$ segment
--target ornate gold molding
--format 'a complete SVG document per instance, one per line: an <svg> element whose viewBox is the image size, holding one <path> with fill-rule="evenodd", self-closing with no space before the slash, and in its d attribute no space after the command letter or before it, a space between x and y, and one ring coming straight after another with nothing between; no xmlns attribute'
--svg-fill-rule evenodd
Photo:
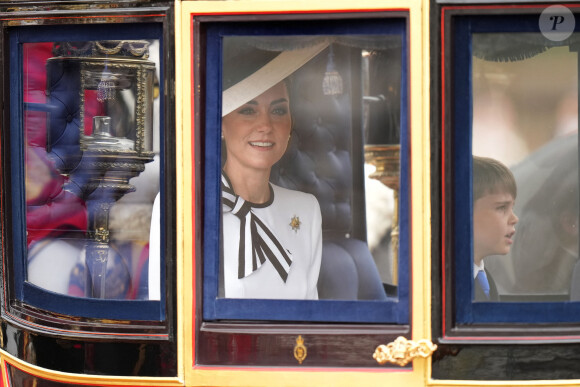
<svg viewBox="0 0 580 387"><path fill-rule="evenodd" d="M400 187L400 144L386 144L384 145L365 145L365 161L370 164L376 166L376 171L369 176L372 178L378 180L388 187L396 191L398 191Z"/></svg>
<svg viewBox="0 0 580 387"><path fill-rule="evenodd" d="M373 357L380 365L384 364L388 362L404 366L418 356L425 358L429 357L437 349L437 345L426 339L419 340L418 342L410 341L403 337L398 337L395 341L385 345L379 345L374 352Z"/></svg>
<svg viewBox="0 0 580 387"><path fill-rule="evenodd" d="M294 356L299 363L300 364L302 364L303 360L306 358L307 354L307 349L304 345L304 340L301 335L299 335L296 340L296 344L294 347Z"/></svg>

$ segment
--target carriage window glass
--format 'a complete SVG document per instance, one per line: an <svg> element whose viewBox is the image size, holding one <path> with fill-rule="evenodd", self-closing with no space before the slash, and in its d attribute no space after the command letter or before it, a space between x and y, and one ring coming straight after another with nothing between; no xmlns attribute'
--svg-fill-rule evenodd
<svg viewBox="0 0 580 387"><path fill-rule="evenodd" d="M393 291L396 287L398 250L395 199L399 184L399 142L401 67L400 42L393 38L392 49L374 50L357 49L355 57L351 48L339 43L329 43L327 38L310 37L306 50L288 45L286 49L260 49L260 43L279 40L278 37L224 37L222 129L224 251L222 264L224 296L230 298L286 298L293 299L342 298L323 286L317 289L320 271L317 266L322 255L323 231L327 249L358 241L364 242L372 255L384 286ZM272 202L265 195L261 203L254 203L242 196L259 195L260 190L249 189L243 185L258 168L274 171L269 176L276 182L265 190ZM356 60L357 79L343 79L342 73L349 76L345 61ZM260 67L280 72L280 76L270 81L261 79ZM362 90L363 96L359 102L362 112L353 112L351 104ZM354 114L361 114L362 122L352 129ZM261 291L270 278L273 282L270 293ZM366 155L364 164L353 165L353 160ZM240 97L233 94L242 87L249 93ZM259 243L270 247L257 246L253 232L262 236ZM262 123L260 114L270 114L269 122ZM277 206L276 195L289 195ZM273 289L276 282L281 286L279 295ZM352 220L357 218L364 221L357 227ZM243 129L243 149L238 135ZM335 141L324 150L322 143ZM311 193L314 197L301 196L302 192ZM264 217L270 216L268 220L260 220L260 211ZM357 200L367 204L357 208ZM261 88L252 94L251 86ZM309 120L317 120L315 129ZM361 88L353 94L350 88ZM267 89L257 97L250 96ZM261 111L263 105L271 110ZM278 206L290 211L279 211ZM277 62L284 55L286 60Z"/></svg>
<svg viewBox="0 0 580 387"><path fill-rule="evenodd" d="M573 44L552 44L539 33L477 33L472 37L473 57L472 79L473 85L473 128L472 149L475 156L473 162L473 232L475 265L482 262L490 278L491 294L483 295L476 278L475 300L516 301L564 301L580 299L580 266L578 258L578 54ZM575 33L570 39L577 41L580 37Z"/></svg>
<svg viewBox="0 0 580 387"><path fill-rule="evenodd" d="M32 42L22 44L22 73L23 117L25 216L25 277L28 284L63 295L104 299L140 300L159 299L159 215L153 206L159 196L159 40L103 40L99 41L66 41Z"/></svg>
<svg viewBox="0 0 580 387"><path fill-rule="evenodd" d="M402 322L407 321L406 313L395 312L408 300L408 133L404 20L393 19L386 22L372 21L366 28L375 34L345 35L268 35L268 27L263 27L264 34L246 35L239 31L233 36L225 26L221 33L208 33L209 46L207 64L220 60L222 65L217 71L208 66L208 133L217 128L220 153L219 170L208 162L205 179L220 181L219 201L207 196L206 210L219 209L219 244L206 245L205 286L205 318L279 319ZM354 306L330 317L329 312L340 300ZM222 93L212 95L213 70ZM271 300L287 300L289 307L283 308ZM373 306L379 300L390 307L379 310ZM372 310L364 319L356 308ZM210 245L218 249L218 259L211 253ZM206 226L213 226L214 220L206 216ZM288 31L301 30L289 23ZM354 31L366 29L358 22ZM297 304L304 313L294 313ZM222 107L215 112L214 101Z"/></svg>
<svg viewBox="0 0 580 387"><path fill-rule="evenodd" d="M542 18L551 7L540 7L526 15L455 15L450 19L455 33L446 35L453 47L452 66L445 70L451 82L446 90L453 100L446 119L450 126L453 179L453 247L455 310L458 324L507 322L516 323L566 323L580 321L578 247L579 189L578 138L578 44L580 37L572 25L563 37L542 30ZM575 17L570 11L566 17Z"/></svg>

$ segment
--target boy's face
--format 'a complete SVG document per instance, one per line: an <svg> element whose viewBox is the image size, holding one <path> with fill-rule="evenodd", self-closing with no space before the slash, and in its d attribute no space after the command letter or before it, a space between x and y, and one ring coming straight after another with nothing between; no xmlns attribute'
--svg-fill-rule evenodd
<svg viewBox="0 0 580 387"><path fill-rule="evenodd" d="M491 255L506 255L510 250L515 232L515 225L518 221L518 217L514 214L513 209L515 202L511 194L507 193L488 193L475 201L473 210L474 242L474 258L478 265L482 258Z"/></svg>

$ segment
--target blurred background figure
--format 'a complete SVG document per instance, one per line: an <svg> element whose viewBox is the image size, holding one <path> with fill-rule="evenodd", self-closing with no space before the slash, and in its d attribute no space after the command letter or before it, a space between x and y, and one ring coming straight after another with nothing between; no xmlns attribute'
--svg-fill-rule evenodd
<svg viewBox="0 0 580 387"><path fill-rule="evenodd" d="M578 55L564 47L530 49L517 56L513 50L503 50L514 54L510 57L499 55L498 44L491 44L495 38L484 34L474 34L473 82L473 130L472 147L474 155L496 158L509 166L515 177L518 189L515 211L520 219L511 253L505 257L490 257L486 266L496 281L502 301L569 300L572 281L572 271L578 259L578 235L577 231L578 205L578 110L577 106L578 78ZM518 43L517 34L511 34L512 43ZM528 37L519 41L534 41ZM507 41L505 34L498 38Z"/></svg>

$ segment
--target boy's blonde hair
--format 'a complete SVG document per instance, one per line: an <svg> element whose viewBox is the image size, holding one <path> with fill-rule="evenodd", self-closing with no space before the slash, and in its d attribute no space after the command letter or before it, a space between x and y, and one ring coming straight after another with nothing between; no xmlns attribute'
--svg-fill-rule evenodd
<svg viewBox="0 0 580 387"><path fill-rule="evenodd" d="M497 160L490 158L477 156L473 156L473 203L484 195L496 193L509 193L515 200L517 193L517 188L514 176L510 170L503 164Z"/></svg>

